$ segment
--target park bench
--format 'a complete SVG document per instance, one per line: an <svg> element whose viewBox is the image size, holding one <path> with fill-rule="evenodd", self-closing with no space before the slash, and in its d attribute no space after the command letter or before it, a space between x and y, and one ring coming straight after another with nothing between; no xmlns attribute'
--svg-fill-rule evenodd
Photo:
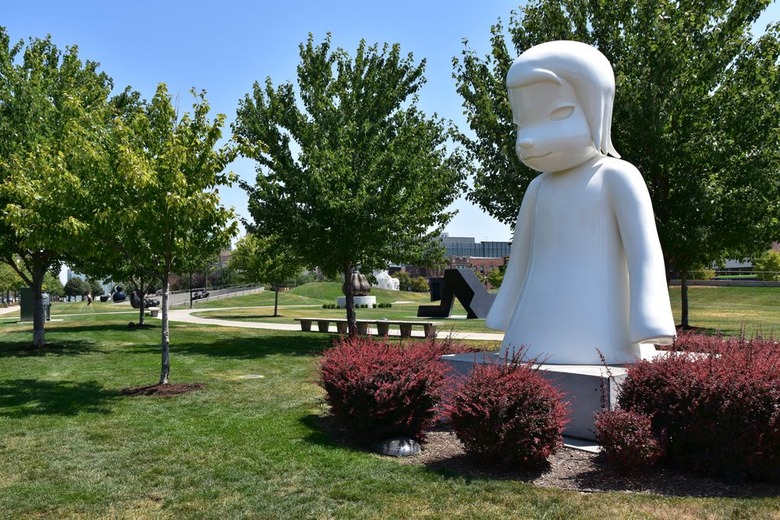
<svg viewBox="0 0 780 520"><path fill-rule="evenodd" d="M435 337L437 322L418 321L390 320L367 320L357 319L356 323L358 334L363 335L369 335L369 325L376 326L378 336L388 336L391 324L399 327L400 337L405 338L410 337L414 326L422 326L424 333L426 337ZM311 331L313 322L317 322L317 330L320 332L328 332L331 321L336 325L339 334L346 334L348 329L347 319L343 318L294 318L300 323L302 331Z"/></svg>

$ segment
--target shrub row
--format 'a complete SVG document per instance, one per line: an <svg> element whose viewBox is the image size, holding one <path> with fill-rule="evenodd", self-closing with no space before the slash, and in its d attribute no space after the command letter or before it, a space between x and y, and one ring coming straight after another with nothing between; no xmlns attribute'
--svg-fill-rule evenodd
<svg viewBox="0 0 780 520"><path fill-rule="evenodd" d="M454 431L468 453L492 461L502 461L526 466L539 464L562 445L562 431L567 410L561 401L561 394L537 373L531 362L520 363L476 365L466 382L447 377L447 366L441 359L442 354L469 350L450 341L440 342L431 341L397 345L373 338L338 339L334 347L326 351L320 369L320 383L326 392L326 399L337 422L366 443L401 435L420 439L438 416L450 421ZM452 394L448 403L443 405L444 393ZM454 390L452 384L461 386Z"/></svg>
<svg viewBox="0 0 780 520"><path fill-rule="evenodd" d="M776 342L759 338L724 338L691 334L679 336L668 355L649 361L642 361L629 367L618 401L620 410L600 414L596 422L596 432L608 460L625 468L650 464L659 459L671 465L729 479L749 478L759 480L780 481L780 349Z"/></svg>
<svg viewBox="0 0 780 520"><path fill-rule="evenodd" d="M355 305L355 308L391 308L393 304L389 303L380 303L376 304L372 304L370 307L368 304L359 304ZM324 309L336 309L341 308L336 304L323 304L322 307Z"/></svg>
<svg viewBox="0 0 780 520"><path fill-rule="evenodd" d="M619 409L598 413L595 422L597 438L607 462L623 470L643 468L658 462L719 477L780 481L780 349L776 342L757 338L728 339L699 335L681 335L666 356L630 365L618 399ZM338 339L334 347L326 351L320 368L322 385L336 421L367 443L399 435L421 439L438 416L448 420L467 452L483 459L527 466L538 464L559 448L567 411L559 392L538 374L532 361L475 365L471 375L454 390L440 355L467 350L451 341L399 344L373 338ZM450 395L445 406L444 395Z"/></svg>

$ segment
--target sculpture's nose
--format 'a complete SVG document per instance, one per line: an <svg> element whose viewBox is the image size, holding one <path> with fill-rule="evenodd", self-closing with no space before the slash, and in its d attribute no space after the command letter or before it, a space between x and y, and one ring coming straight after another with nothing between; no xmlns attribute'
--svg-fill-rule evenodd
<svg viewBox="0 0 780 520"><path fill-rule="evenodd" d="M529 138L522 138L517 140L517 146L524 149L529 149L533 147L533 140Z"/></svg>

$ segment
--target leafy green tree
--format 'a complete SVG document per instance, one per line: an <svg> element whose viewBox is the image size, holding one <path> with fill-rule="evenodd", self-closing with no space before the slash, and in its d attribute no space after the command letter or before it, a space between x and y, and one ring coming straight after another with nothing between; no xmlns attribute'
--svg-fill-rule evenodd
<svg viewBox="0 0 780 520"><path fill-rule="evenodd" d="M464 181L464 164L460 153L447 150L448 128L443 120L429 119L417 109L416 94L424 83L424 61L416 65L411 55L403 57L399 45L369 46L361 42L353 59L342 49L331 50L330 36L316 46L311 35L306 44L299 45L301 61L297 69L299 98L290 82L274 87L269 77L264 86L255 82L253 92L241 100L233 133L243 154L258 161L258 173L255 186L244 185L249 194L249 207L257 236L279 236L305 264L318 265L326 276L341 274L347 282L357 267L367 272L391 262L426 263L426 257L437 254L430 244L453 214L444 211L455 199ZM344 283L350 335L356 332L352 283Z"/></svg>
<svg viewBox="0 0 780 520"><path fill-rule="evenodd" d="M17 271L12 268L8 264L0 263L0 297L5 299L9 298L12 291L15 293L24 286L24 283Z"/></svg>
<svg viewBox="0 0 780 520"><path fill-rule="evenodd" d="M572 39L595 45L611 61L616 75L616 94L612 136L618 152L642 172L651 196L667 267L682 276L682 326L688 327L687 273L698 265L706 265L717 259L748 257L767 248L772 238L778 237L778 144L777 122L780 117L780 75L778 71L780 29L776 23L754 40L749 29L771 0L674 1L670 0L533 0L510 16L507 36L500 21L491 30L492 53L482 59L467 48L455 63L455 74L473 136L461 138L476 166L474 187L467 197L499 220L513 225L524 191L536 173L522 165L515 154L515 131L505 86L506 73L514 58L529 47L549 40Z"/></svg>
<svg viewBox="0 0 780 520"><path fill-rule="evenodd" d="M100 281L91 277L86 280L89 285L90 291L94 297L96 297L104 294L104 290L103 286Z"/></svg>
<svg viewBox="0 0 780 520"><path fill-rule="evenodd" d="M412 279L410 285L410 290L414 292L428 292L430 289L427 279L421 276Z"/></svg>
<svg viewBox="0 0 780 520"><path fill-rule="evenodd" d="M278 237L260 237L250 232L238 242L231 256L229 266L233 269L241 272L245 280L249 282L260 282L270 284L275 290L274 310L273 317L278 317L278 294L280 289L294 281L304 268L302 260L294 255L287 243Z"/></svg>
<svg viewBox="0 0 780 520"><path fill-rule="evenodd" d="M505 270L505 266L502 266L496 269L492 269L487 276L487 281L493 289L500 288L503 281Z"/></svg>
<svg viewBox="0 0 780 520"><path fill-rule="evenodd" d="M60 280L58 274L50 271L45 274L42 286L42 291L48 293L52 296L62 297L65 295L65 291L64 286Z"/></svg>
<svg viewBox="0 0 780 520"><path fill-rule="evenodd" d="M401 271L394 273L390 276L399 280L399 291L411 291L412 283L412 278L408 273Z"/></svg>
<svg viewBox="0 0 780 520"><path fill-rule="evenodd" d="M233 175L223 171L235 155L229 147L217 148L225 118L221 113L212 121L208 116L210 109L203 92L194 94L193 112L179 116L165 85L160 83L151 102L139 101L140 97L127 91L112 102L118 114L112 125L108 144L109 170L93 180L98 190L111 198L111 212L98 212L89 223L89 237L96 243L107 243L110 247L94 248L82 254L77 264L84 273L120 280L135 280L141 299L150 285L160 283L162 288L161 361L160 384L168 384L170 372L170 333L168 313L171 274L189 273L213 260L220 250L226 248L237 231L233 210L221 206L218 187L232 183Z"/></svg>
<svg viewBox="0 0 780 520"><path fill-rule="evenodd" d="M72 276L66 283L64 288L66 296L81 296L86 295L89 291L90 293L91 285L81 278L76 276Z"/></svg>
<svg viewBox="0 0 780 520"><path fill-rule="evenodd" d="M769 250L755 259L754 262L754 269L760 276L762 280L769 281L776 281L780 280L780 251Z"/></svg>
<svg viewBox="0 0 780 520"><path fill-rule="evenodd" d="M105 169L101 141L106 118L107 100L112 86L110 78L98 70L98 63L81 61L75 46L60 51L49 39L30 39L26 46L20 41L12 46L5 28L0 28L0 260L13 268L32 291L34 300L33 347L45 346L42 289L46 272L58 269L78 245L83 222L77 217L88 201L89 186L83 180L95 171Z"/></svg>

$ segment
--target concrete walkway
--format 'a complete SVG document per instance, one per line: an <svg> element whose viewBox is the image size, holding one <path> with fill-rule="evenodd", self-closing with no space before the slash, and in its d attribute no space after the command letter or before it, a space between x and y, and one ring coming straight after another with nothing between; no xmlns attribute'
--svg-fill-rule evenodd
<svg viewBox="0 0 780 520"><path fill-rule="evenodd" d="M197 308L189 309L172 309L168 311L169 320L173 322L180 322L211 326L290 331L302 331L299 324L242 321L213 318L207 318L193 315L193 313L205 313L211 311L223 311L235 309L244 309L248 307L228 307L216 309ZM448 322L447 327L442 326L437 329L437 338L446 338L482 341L503 341L503 333L483 333L452 330L453 322ZM19 305L0 308L0 315L19 313ZM412 330L412 337L424 337L424 331ZM400 330L390 330L389 336L400 336ZM337 330L335 324L329 327L329 332L336 334ZM377 328L369 328L369 334L377 335ZM309 306L298 305L292 307L319 307L315 305ZM137 314L137 311L130 309L128 304L128 312L133 312ZM162 315L158 315L156 319L160 319ZM264 306L259 308L273 308ZM110 314L118 314L116 311ZM284 308L280 306L280 311Z"/></svg>
<svg viewBox="0 0 780 520"><path fill-rule="evenodd" d="M294 324L239 321L214 318L207 318L192 315L196 312L203 313L210 310L217 311L231 310L233 308L205 309L172 309L168 311L169 321L190 323L213 326L292 331L301 331L300 324ZM500 333L481 333L457 331L440 327L437 331L437 338L446 338L485 341L501 341L504 335ZM413 337L424 337L424 332L415 330L411 332ZM400 336L400 330L390 330L389 336ZM338 333L334 323L328 330L332 333ZM376 328L369 328L369 333L374 335L378 334ZM246 307L236 307L233 309L246 309ZM161 315L157 315L159 320Z"/></svg>

